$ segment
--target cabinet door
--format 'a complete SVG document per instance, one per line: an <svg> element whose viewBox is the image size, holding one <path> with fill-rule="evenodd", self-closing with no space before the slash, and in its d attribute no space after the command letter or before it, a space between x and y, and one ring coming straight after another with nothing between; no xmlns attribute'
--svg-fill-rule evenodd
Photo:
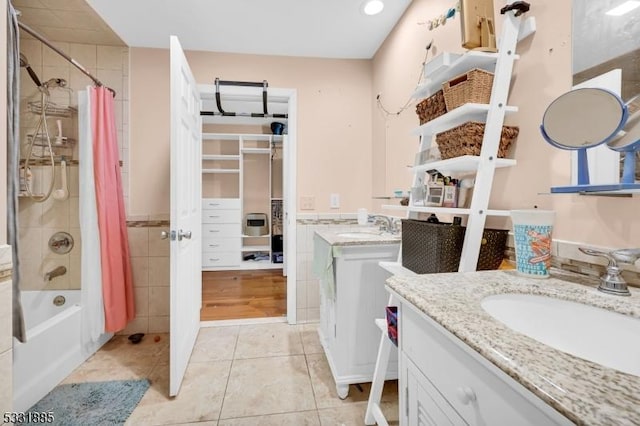
<svg viewBox="0 0 640 426"><path fill-rule="evenodd" d="M422 375L415 365L405 357L405 363L407 370L407 398L406 402L408 406L408 422L409 426L429 426L468 425L448 403L426 377Z"/></svg>

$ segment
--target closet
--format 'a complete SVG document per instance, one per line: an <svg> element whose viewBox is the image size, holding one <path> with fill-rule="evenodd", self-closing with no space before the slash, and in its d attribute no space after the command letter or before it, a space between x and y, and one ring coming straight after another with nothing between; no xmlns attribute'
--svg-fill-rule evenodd
<svg viewBox="0 0 640 426"><path fill-rule="evenodd" d="M266 269L283 269L287 256L285 252L285 204L286 190L284 156L289 144L287 131L289 112L289 97L271 94L278 89L269 89L266 96L261 88L229 85L221 88L217 85L200 85L202 118L202 267L203 271ZM274 134L271 128L272 123L279 123L277 131L285 134Z"/></svg>

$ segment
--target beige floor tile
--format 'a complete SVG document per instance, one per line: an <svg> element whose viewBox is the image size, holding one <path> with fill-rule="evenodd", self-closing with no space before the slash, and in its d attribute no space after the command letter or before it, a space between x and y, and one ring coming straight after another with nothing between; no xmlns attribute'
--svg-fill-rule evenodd
<svg viewBox="0 0 640 426"><path fill-rule="evenodd" d="M323 347L320 342L317 330L320 324L316 323L309 323L307 324L303 324L299 326L302 341L303 349L305 354L320 354L324 353Z"/></svg>
<svg viewBox="0 0 640 426"><path fill-rule="evenodd" d="M289 325L285 323L276 323L274 324L264 324L244 326L240 328L234 359L243 359L274 356L282 356L303 354L302 343L298 327Z"/></svg>
<svg viewBox="0 0 640 426"><path fill-rule="evenodd" d="M218 426L218 421L206 421L202 422L197 422L181 423L177 423L170 426Z"/></svg>
<svg viewBox="0 0 640 426"><path fill-rule="evenodd" d="M62 383L73 383L92 382L116 380L132 380L145 378L149 377L155 365L153 360L149 358L145 358L137 362L130 362L125 365L116 360L109 359L91 362L86 362L74 370Z"/></svg>
<svg viewBox="0 0 640 426"><path fill-rule="evenodd" d="M318 410L321 426L363 426L367 403L365 402L357 402L359 403L348 404L343 406L323 409ZM397 405L394 407L388 403L382 403L382 410L389 425L399 425Z"/></svg>
<svg viewBox="0 0 640 426"><path fill-rule="evenodd" d="M190 362L201 362L221 360L232 360L234 353L239 332L239 326L234 326L230 327L215 327L201 328L198 335L191 357Z"/></svg>
<svg viewBox="0 0 640 426"><path fill-rule="evenodd" d="M317 411L313 410L314 411L294 412L295 413L278 414L255 417L249 417L221 420L219 421L218 426L319 426L320 422Z"/></svg>
<svg viewBox="0 0 640 426"><path fill-rule="evenodd" d="M342 400L338 397L334 380L328 363L324 354L312 354L306 356L311 380L318 409L333 407L338 407L352 403L367 401L370 393L370 383L364 383L360 384L361 391L356 385L350 385L348 395L346 399ZM387 381L383 390L382 401L397 401L398 396L397 391L397 381Z"/></svg>
<svg viewBox="0 0 640 426"><path fill-rule="evenodd" d="M223 419L310 410L316 409L310 380L305 359L301 354L296 356L259 358L242 360L234 360L222 408L221 419Z"/></svg>
<svg viewBox="0 0 640 426"><path fill-rule="evenodd" d="M168 398L169 376L169 367L165 365L157 366L151 373L151 386L127 421L127 425L165 425L204 421L212 422L218 419L231 365L231 361L217 361L206 363L193 363L188 366L178 397Z"/></svg>
<svg viewBox="0 0 640 426"><path fill-rule="evenodd" d="M90 363L107 359L116 360L124 364L131 362L138 362L142 359L152 358L159 359L166 351L169 345L169 335L165 333L161 334L146 334L140 343L136 344L131 343L125 335L116 335L86 362Z"/></svg>

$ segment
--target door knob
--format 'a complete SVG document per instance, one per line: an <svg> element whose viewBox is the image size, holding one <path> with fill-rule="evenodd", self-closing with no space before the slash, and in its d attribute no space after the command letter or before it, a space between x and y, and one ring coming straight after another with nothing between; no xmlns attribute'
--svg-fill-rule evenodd
<svg viewBox="0 0 640 426"><path fill-rule="evenodd" d="M163 240L168 238L169 236L169 232L165 231L161 231L160 235Z"/></svg>
<svg viewBox="0 0 640 426"><path fill-rule="evenodd" d="M187 231L179 230L178 233L178 240L180 240L183 238L187 239L191 239L192 235L192 233L191 231Z"/></svg>

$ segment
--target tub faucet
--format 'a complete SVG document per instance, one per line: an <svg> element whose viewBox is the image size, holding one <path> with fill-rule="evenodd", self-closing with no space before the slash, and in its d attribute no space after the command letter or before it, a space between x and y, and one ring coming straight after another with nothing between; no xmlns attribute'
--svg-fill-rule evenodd
<svg viewBox="0 0 640 426"><path fill-rule="evenodd" d="M50 281L54 278L58 276L64 275L67 272L67 268L64 266L59 266L54 269L46 273L45 272L44 279L46 281Z"/></svg>
<svg viewBox="0 0 640 426"><path fill-rule="evenodd" d="M395 221L391 217L382 215L378 215L372 214L374 215L368 215L368 222L374 222L378 219L384 220L380 226L380 230L388 232L395 235L398 231Z"/></svg>
<svg viewBox="0 0 640 426"><path fill-rule="evenodd" d="M627 284L621 274L621 270L618 266L618 263L634 264L640 257L640 249L621 249L608 252L580 247L579 250L589 255L605 257L608 261L605 274L600 279L600 284L597 290L610 294L626 296L630 296L631 294L627 287Z"/></svg>

